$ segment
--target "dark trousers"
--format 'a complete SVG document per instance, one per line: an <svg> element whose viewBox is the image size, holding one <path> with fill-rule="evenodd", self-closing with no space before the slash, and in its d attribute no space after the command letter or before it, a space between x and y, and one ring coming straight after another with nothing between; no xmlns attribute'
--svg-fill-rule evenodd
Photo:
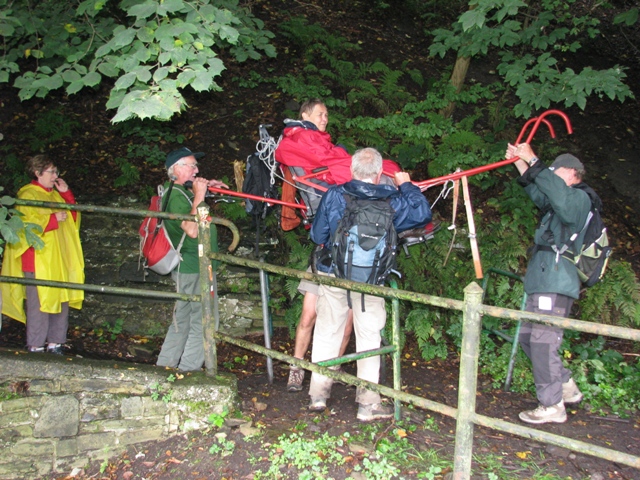
<svg viewBox="0 0 640 480"><path fill-rule="evenodd" d="M571 371L564 366L558 350L562 342L563 336L563 329L553 326L527 322L522 324L519 337L519 341L524 351L531 360L538 402L546 407L558 404L562 399L562 384L567 382L571 377ZM569 316L574 299L560 294L533 294L527 298L525 310L529 312L565 317Z"/></svg>

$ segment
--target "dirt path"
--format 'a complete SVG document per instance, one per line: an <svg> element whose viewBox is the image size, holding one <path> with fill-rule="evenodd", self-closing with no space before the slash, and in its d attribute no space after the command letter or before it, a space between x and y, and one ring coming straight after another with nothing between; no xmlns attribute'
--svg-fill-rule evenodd
<svg viewBox="0 0 640 480"><path fill-rule="evenodd" d="M355 388L336 384L327 409L321 413L308 412L308 375L305 381L305 390L298 393L286 393L288 366L277 362L274 366L274 383L268 384L265 358L231 345L219 345L218 354L220 369L234 373L239 378L240 412L227 419L222 427L131 448L124 454L104 462L94 462L74 478L171 480L176 479L330 478L338 480L372 478L445 479L452 466L455 426L454 419L417 408L403 406L403 419L399 424L389 421L367 424L356 420ZM488 429L477 427L474 438L474 479L615 479L640 480L640 470ZM568 423L540 426L540 430L635 455L640 455L640 415L625 419L612 416L602 416L590 411L587 404L570 408ZM457 405L458 360L424 362L415 343L410 336L403 351L402 366L403 390L453 407ZM494 389L489 378L480 375L476 410L482 414L518 424L519 411L536 407L534 395L519 395ZM290 453L302 463L308 454L302 452L302 445L311 445L321 453L317 468L326 468L321 475L306 477L294 461L284 458ZM20 344L23 330L15 321L4 326L1 345ZM276 329L271 347L291 355L294 346L285 329ZM384 451L384 458L398 469L394 475L383 469L375 455L376 447ZM329 461L319 441L324 437L336 458ZM126 345L126 338L121 338L108 349L113 358L118 358L118 344ZM281 461L280 476L259 476ZM387 474L376 476L366 465L373 465ZM280 438L292 443L299 436L299 444L277 446ZM48 479L68 478L69 469ZM355 365L346 365L345 372L355 374ZM251 341L262 345L262 336L252 336ZM433 476L423 476L431 470Z"/></svg>

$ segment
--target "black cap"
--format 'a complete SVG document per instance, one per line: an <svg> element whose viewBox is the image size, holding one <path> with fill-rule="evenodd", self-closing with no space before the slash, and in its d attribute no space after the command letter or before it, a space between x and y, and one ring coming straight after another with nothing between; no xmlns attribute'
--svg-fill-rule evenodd
<svg viewBox="0 0 640 480"><path fill-rule="evenodd" d="M192 152L188 147L183 147L173 151L168 154L166 158L165 165L167 169L176 163L181 159L189 156L193 156L197 159L201 158L206 154L203 152Z"/></svg>

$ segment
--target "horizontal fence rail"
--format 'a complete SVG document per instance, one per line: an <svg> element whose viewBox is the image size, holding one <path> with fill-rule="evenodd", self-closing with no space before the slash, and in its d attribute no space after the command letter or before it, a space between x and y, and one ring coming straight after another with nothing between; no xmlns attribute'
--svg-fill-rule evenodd
<svg viewBox="0 0 640 480"><path fill-rule="evenodd" d="M216 337L241 347L348 383L375 391L388 397L455 418L458 423L456 430L456 451L454 462L454 480L469 479L472 454L473 424L482 426L534 440L567 448L579 452L640 469L640 457L576 440L475 413L475 403L478 361L478 352L473 352L479 345L481 322L477 322L476 332L464 331L461 358L461 368L458 405L463 405L466 411L435 402L381 385L370 383L348 374L325 370L320 364L315 364L218 332ZM486 305L481 304L482 290L475 282L465 289L465 301L450 299L407 291L349 281L219 253L211 253L209 257L223 262L263 270L320 284L343 288L357 292L420 303L462 311L464 316L463 329L470 323L470 317L488 315L514 321L530 321L549 324L578 331L636 341L640 341L640 330L601 324ZM319 362L323 365L344 363L341 358L335 361ZM476 305L470 300L475 296ZM464 362L469 362L465 369Z"/></svg>
<svg viewBox="0 0 640 480"><path fill-rule="evenodd" d="M148 217L175 220L193 221L197 218L193 215L181 214L143 210L87 205L61 203L53 202L46 202L31 200L19 199L15 198L15 205L24 206L32 206L46 208L95 213L101 213L145 218ZM228 250L231 251L235 250L240 240L240 235L236 225L232 222L226 219L218 217L209 217L210 222L216 224L224 226L231 230L233 238Z"/></svg>
<svg viewBox="0 0 640 480"><path fill-rule="evenodd" d="M32 201L16 199L16 205L72 210L140 217L155 217L198 222L198 233L201 295L187 295L163 291L123 288L109 286L35 280L0 275L0 282L78 289L97 293L192 301L200 301L203 306L203 337L207 375L215 375L217 371L216 338L272 358L358 386L375 391L385 396L457 419L453 479L458 480L469 479L471 474L473 426L479 425L522 437L571 449L576 451L640 469L640 457L579 441L476 413L475 406L480 333L482 314L509 320L540 322L587 333L640 341L640 330L594 323L491 306L482 305L482 290L475 282L466 287L464 301L450 299L386 287L358 283L219 253L210 253L208 224L215 223L227 227L233 232L232 251L239 242L239 234L235 225L227 220L209 216L209 210L205 203L200 205L196 216L95 206ZM463 315L463 337L461 357L458 409L401 391L400 386L394 383L394 388L368 382L346 373L329 370L325 365L334 364L332 360L314 364L256 344L215 331L213 313L211 294L215 276L209 264L210 258L223 262L363 293L461 311ZM383 347L384 351L393 351L392 347ZM399 362L394 363L394 368L399 368ZM396 345L399 339L393 338ZM336 359L335 363L343 363Z"/></svg>

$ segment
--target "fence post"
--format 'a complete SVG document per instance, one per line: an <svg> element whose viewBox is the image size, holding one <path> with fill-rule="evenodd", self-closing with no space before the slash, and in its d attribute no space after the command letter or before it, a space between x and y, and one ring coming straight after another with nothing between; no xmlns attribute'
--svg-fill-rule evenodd
<svg viewBox="0 0 640 480"><path fill-rule="evenodd" d="M475 413L476 401L477 380L479 345L481 329L481 318L480 311L483 290L477 283L473 282L464 289L464 300L462 342L459 383L458 408L455 442L453 480L470 480L474 428L473 417Z"/></svg>
<svg viewBox="0 0 640 480"><path fill-rule="evenodd" d="M211 242L209 208L204 202L197 207L198 229L198 249L199 265L200 291L202 310L202 326L203 340L206 374L209 376L217 376L217 356L215 338L215 321L212 314L212 296L213 274L210 255L211 251L210 240Z"/></svg>

